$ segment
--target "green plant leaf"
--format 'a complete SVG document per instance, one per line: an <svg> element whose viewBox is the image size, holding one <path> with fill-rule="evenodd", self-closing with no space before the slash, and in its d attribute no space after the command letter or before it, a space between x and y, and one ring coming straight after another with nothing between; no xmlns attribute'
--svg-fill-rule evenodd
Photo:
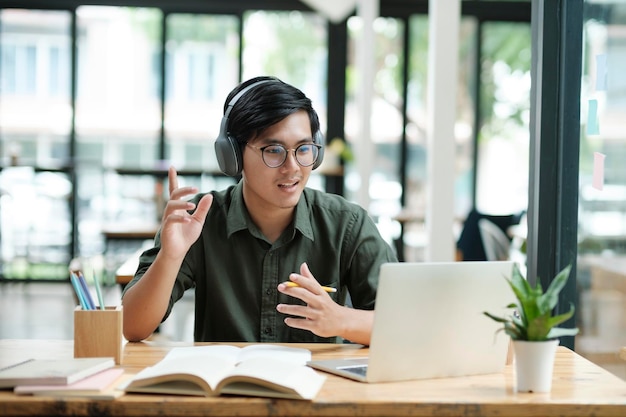
<svg viewBox="0 0 626 417"><path fill-rule="evenodd" d="M539 279L534 287L523 277L516 264L514 264L512 276L510 279L505 278L509 284L517 299L517 303L511 303L507 308L515 308L518 315L514 314L508 317L499 317L484 311L485 316L503 324L502 330L514 340L524 340L541 341L563 336L574 335L578 333L578 328L568 329L555 327L566 321L574 315L574 306L570 303L570 310L564 314L553 315L553 311L558 302L558 295L565 285L571 270L571 264L558 273L544 293Z"/></svg>
<svg viewBox="0 0 626 417"><path fill-rule="evenodd" d="M519 313L524 327L528 326L528 323L532 318L542 314L537 305L536 300L542 291L539 281L534 289L521 274L516 264L514 264L513 274L509 283L519 303Z"/></svg>
<svg viewBox="0 0 626 417"><path fill-rule="evenodd" d="M533 341L537 341L546 340L551 327L549 323L550 323L550 317L548 313L543 315L534 317L529 323L527 330L527 340Z"/></svg>
<svg viewBox="0 0 626 417"><path fill-rule="evenodd" d="M579 330L578 328L572 328L568 329L557 327L551 329L547 336L548 339L554 339L559 338L565 336L573 336L577 334L578 334Z"/></svg>
<svg viewBox="0 0 626 417"><path fill-rule="evenodd" d="M540 310L544 312L553 310L558 302L558 296L560 292L565 285L569 277L571 265L567 265L562 271L560 271L557 275L551 282L548 288L544 294L539 298L538 302Z"/></svg>
<svg viewBox="0 0 626 417"><path fill-rule="evenodd" d="M514 323L510 322L506 322L504 326L504 331L513 339L519 340L524 338L524 334L523 329L515 325Z"/></svg>
<svg viewBox="0 0 626 417"><path fill-rule="evenodd" d="M483 312L483 314L497 322L506 323L510 321L510 319L493 315L487 312Z"/></svg>
<svg viewBox="0 0 626 417"><path fill-rule="evenodd" d="M550 327L554 327L566 321L573 316L574 312L574 307L572 303L570 303L570 309L568 312L558 315L549 318L548 324Z"/></svg>

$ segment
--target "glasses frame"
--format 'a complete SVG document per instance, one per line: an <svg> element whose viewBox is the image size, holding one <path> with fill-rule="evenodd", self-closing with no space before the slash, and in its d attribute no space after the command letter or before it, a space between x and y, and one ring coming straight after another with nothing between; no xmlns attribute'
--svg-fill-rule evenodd
<svg viewBox="0 0 626 417"><path fill-rule="evenodd" d="M286 148L283 144L274 143L259 147L246 143L246 147L247 146L261 151L261 156L262 160L267 167L272 168L278 168L284 165L287 159L289 152L293 151L295 160L299 166L304 167L309 167L314 165L317 161L319 157L322 146L318 144L311 142L307 142L299 145L294 148ZM270 147L275 147L273 146L277 146L285 150L284 157L281 163L275 166L269 165L265 159L265 150ZM302 146L311 146L317 148L317 154L311 163L307 165L304 164L298 159L297 152Z"/></svg>

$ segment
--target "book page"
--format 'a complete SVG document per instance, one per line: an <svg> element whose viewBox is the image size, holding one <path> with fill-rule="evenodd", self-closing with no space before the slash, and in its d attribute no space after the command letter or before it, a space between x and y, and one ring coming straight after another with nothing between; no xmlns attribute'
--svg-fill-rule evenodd
<svg viewBox="0 0 626 417"><path fill-rule="evenodd" d="M175 355L162 360L153 366L144 369L137 374L127 385L122 388L128 391L138 391L141 387L141 391L148 392L157 392L150 388L158 388L158 392L168 392L168 383L176 381L186 381L200 387L205 393L205 395L210 395L222 378L227 375L229 371L233 369L235 362L234 358L220 357L179 356ZM179 382L176 392L182 394L181 385Z"/></svg>
<svg viewBox="0 0 626 417"><path fill-rule="evenodd" d="M327 377L306 366L269 358L258 357L239 363L222 381L217 388L221 393L228 394L251 395L259 395L271 397L288 398L313 399L321 388Z"/></svg>
<svg viewBox="0 0 626 417"><path fill-rule="evenodd" d="M226 360L233 360L240 362L257 357L274 358L293 363L297 363L305 365L307 361L311 360L311 352L307 349L271 344L252 344L242 348L232 345L217 345L199 346L177 347L173 349L166 355L165 359L193 356L203 358L211 357L222 358Z"/></svg>
<svg viewBox="0 0 626 417"><path fill-rule="evenodd" d="M239 353L238 360L239 363L255 358L271 358L294 364L306 365L307 362L311 360L311 353L308 349L269 344L255 344L242 347Z"/></svg>
<svg viewBox="0 0 626 417"><path fill-rule="evenodd" d="M224 358L226 360L236 361L239 353L243 348L231 345L208 345L206 346L193 346L177 347L170 350L163 360L168 360L173 358L186 357L199 357L203 358L210 357Z"/></svg>

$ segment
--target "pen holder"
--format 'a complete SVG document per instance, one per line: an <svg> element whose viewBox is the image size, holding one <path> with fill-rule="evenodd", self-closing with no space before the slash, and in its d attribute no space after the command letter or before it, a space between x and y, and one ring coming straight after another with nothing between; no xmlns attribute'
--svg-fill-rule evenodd
<svg viewBox="0 0 626 417"><path fill-rule="evenodd" d="M105 310L83 310L79 305L74 311L74 357L113 357L117 365L121 364L122 354L122 328L123 310L121 305L113 307L106 307Z"/></svg>

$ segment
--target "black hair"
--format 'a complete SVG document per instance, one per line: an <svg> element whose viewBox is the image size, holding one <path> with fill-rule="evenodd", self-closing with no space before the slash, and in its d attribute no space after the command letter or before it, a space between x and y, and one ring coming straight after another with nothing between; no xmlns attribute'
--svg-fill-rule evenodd
<svg viewBox="0 0 626 417"><path fill-rule="evenodd" d="M253 87L237 100L230 112L228 124L228 135L236 139L241 146L261 134L267 129L294 113L303 110L307 112L310 122L312 135L316 134L320 127L318 115L312 106L312 102L301 90L274 77L260 76L245 81L232 90L226 99L223 112L227 111L228 105L237 93L248 86L263 80L271 80Z"/></svg>

